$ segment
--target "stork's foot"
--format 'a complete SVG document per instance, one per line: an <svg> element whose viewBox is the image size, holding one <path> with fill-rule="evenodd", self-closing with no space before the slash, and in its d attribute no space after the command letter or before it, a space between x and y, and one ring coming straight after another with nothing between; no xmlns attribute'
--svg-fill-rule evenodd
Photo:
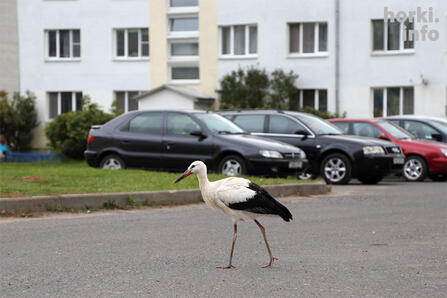
<svg viewBox="0 0 447 298"><path fill-rule="evenodd" d="M274 261L275 260L279 260L278 258L274 257L273 256L270 260L270 262L266 265L260 268L267 268L272 266Z"/></svg>
<svg viewBox="0 0 447 298"><path fill-rule="evenodd" d="M228 269L235 268L233 265L229 264L225 266L216 266L216 268L221 269Z"/></svg>

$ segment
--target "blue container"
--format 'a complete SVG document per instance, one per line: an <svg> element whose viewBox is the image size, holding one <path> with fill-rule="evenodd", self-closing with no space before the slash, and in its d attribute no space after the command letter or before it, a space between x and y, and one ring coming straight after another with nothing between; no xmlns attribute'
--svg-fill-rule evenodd
<svg viewBox="0 0 447 298"><path fill-rule="evenodd" d="M59 161L60 157L57 155L53 153L27 153L13 152L7 151L6 154L6 158L8 162L30 162L51 161Z"/></svg>

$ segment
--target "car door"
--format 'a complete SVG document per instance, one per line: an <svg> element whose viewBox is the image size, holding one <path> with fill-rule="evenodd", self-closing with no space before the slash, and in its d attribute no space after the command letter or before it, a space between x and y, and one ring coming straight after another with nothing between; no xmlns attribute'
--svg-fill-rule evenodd
<svg viewBox="0 0 447 298"><path fill-rule="evenodd" d="M129 167L142 167L152 169L156 169L161 167L162 135L163 112L146 112L137 115L134 117L116 132L115 139L115 145L122 150L124 159Z"/></svg>
<svg viewBox="0 0 447 298"><path fill-rule="evenodd" d="M184 171L194 160L201 160L208 164L214 155L213 135L209 135L205 137L193 136L189 133L193 131L204 131L200 124L193 119L190 115L184 113L172 112L168 112L167 115L165 125L165 132L163 138L163 151L162 155L163 167L168 170Z"/></svg>
<svg viewBox="0 0 447 298"><path fill-rule="evenodd" d="M442 136L442 135L439 131L425 123L419 121L409 120L404 120L403 123L403 128L418 138L423 139L431 140L433 141L437 141L436 136L438 135Z"/></svg>

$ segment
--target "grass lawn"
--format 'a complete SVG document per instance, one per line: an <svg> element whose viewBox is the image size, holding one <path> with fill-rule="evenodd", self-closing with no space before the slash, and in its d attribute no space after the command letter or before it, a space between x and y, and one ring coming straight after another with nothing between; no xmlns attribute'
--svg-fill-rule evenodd
<svg viewBox="0 0 447 298"><path fill-rule="evenodd" d="M183 180L177 184L172 183L181 173L156 172L140 170L124 170L116 171L91 168L84 162L70 161L68 162L62 162L18 163L12 162L0 163L0 197L14 197L59 194L82 193L115 192L150 191L163 190L188 189L198 188L198 182L196 176L191 176ZM286 179L275 178L250 177L248 178L259 185L293 183L299 183L300 181L291 177ZM226 177L222 175L210 174L209 176L210 182Z"/></svg>

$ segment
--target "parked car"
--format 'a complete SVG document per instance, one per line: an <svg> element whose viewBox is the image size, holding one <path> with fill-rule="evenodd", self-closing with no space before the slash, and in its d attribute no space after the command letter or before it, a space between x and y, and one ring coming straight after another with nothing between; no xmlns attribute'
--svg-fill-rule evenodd
<svg viewBox="0 0 447 298"><path fill-rule="evenodd" d="M245 131L227 119L215 113L200 111L141 111L131 112L120 116L99 127L95 127L90 131L85 158L90 166L111 169L135 168L158 169L173 171L183 171L193 160L203 160L210 169L229 176L246 174L275 175L285 176L290 174L295 175L307 162L305 154L302 150L288 144L250 135Z"/></svg>
<svg viewBox="0 0 447 298"><path fill-rule="evenodd" d="M401 148L406 157L405 163L403 169L403 176L408 181L422 181L428 176L435 181L447 181L447 145L437 142L417 139L412 135L398 126L388 121L378 119L374 120L356 119L331 119L330 121L345 133L354 135L371 137L390 140Z"/></svg>
<svg viewBox="0 0 447 298"><path fill-rule="evenodd" d="M401 116L392 116L383 118L401 127L409 132L418 138L423 139L442 142L447 143L447 118L427 116L407 115Z"/></svg>
<svg viewBox="0 0 447 298"><path fill-rule="evenodd" d="M405 159L398 146L386 141L369 138L344 135L337 127L320 118L310 114L286 111L256 110L254 111L229 111L220 113L254 135L266 137L288 143L304 150L309 161L309 166L307 170L310 174L317 175L321 174L327 183L334 184L347 184L351 178L358 178L362 183L373 184L378 183L384 176L393 171L401 171Z"/></svg>

